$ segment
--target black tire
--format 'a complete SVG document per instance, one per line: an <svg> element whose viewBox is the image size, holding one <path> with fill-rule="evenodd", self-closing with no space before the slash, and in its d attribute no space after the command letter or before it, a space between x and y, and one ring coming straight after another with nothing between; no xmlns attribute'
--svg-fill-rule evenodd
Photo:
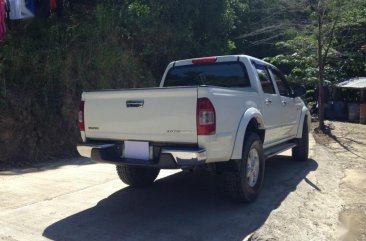
<svg viewBox="0 0 366 241"><path fill-rule="evenodd" d="M153 183L160 171L160 169L145 167L134 166L124 165L117 165L116 168L119 177L124 183L134 187L140 187L147 186Z"/></svg>
<svg viewBox="0 0 366 241"><path fill-rule="evenodd" d="M225 181L224 186L228 195L235 201L241 202L248 203L255 201L262 187L264 178L265 160L264 161L263 147L262 142L258 134L250 132L245 135L245 139L243 147L243 154L239 164L239 170L234 172L224 174L224 179ZM252 148L256 149L258 156L259 165L259 169L257 179L255 185L250 185L247 176L248 161L249 153Z"/></svg>
<svg viewBox="0 0 366 241"><path fill-rule="evenodd" d="M292 156L295 161L306 161L308 160L309 150L309 138L308 125L305 116L305 118L303 126L302 137L297 139L297 143L298 145L296 147L292 148Z"/></svg>

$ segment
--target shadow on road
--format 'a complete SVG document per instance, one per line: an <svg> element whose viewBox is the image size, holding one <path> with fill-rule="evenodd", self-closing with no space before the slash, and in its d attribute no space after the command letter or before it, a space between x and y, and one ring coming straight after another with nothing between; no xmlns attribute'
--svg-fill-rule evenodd
<svg viewBox="0 0 366 241"><path fill-rule="evenodd" d="M96 206L65 218L51 225L44 230L43 236L55 240L76 240L80 241L87 240L145 240L149 239L158 240L241 240L257 229L264 223L271 212L278 207L288 194L295 190L298 183L304 179L308 173L317 169L318 165L312 158L306 162L300 163L292 161L290 157L278 156L267 161L266 175L263 191L255 203L247 205L237 204L218 195L215 187L214 176L208 173L188 173L182 172L159 180L151 187L143 189L124 188L114 193L105 199L100 201ZM312 188L318 189L313 183Z"/></svg>

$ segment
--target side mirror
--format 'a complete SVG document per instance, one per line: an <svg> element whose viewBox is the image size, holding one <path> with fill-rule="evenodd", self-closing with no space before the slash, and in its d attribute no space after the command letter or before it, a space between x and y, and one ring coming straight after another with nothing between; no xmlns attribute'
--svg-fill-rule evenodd
<svg viewBox="0 0 366 241"><path fill-rule="evenodd" d="M305 95L306 93L306 89L302 86L297 86L293 88L294 97L300 97Z"/></svg>

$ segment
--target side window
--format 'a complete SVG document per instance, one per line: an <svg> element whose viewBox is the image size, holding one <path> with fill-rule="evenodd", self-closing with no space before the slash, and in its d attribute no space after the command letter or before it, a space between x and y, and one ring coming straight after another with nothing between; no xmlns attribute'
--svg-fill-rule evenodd
<svg viewBox="0 0 366 241"><path fill-rule="evenodd" d="M256 63L253 62L253 66L254 66L258 75L262 88L264 93L271 94L275 94L275 92L273 84L269 75L268 71L265 66L260 64Z"/></svg>
<svg viewBox="0 0 366 241"><path fill-rule="evenodd" d="M292 91L291 90L288 86L287 82L283 76L278 70L274 69L270 69L271 75L272 73L273 81L277 82L276 83L280 94L282 96L292 97L291 96Z"/></svg>

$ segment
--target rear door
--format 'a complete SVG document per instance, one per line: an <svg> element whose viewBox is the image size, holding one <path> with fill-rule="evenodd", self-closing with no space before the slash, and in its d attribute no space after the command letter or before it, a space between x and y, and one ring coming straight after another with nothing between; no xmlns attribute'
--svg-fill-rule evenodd
<svg viewBox="0 0 366 241"><path fill-rule="evenodd" d="M266 132L264 144L269 145L277 141L282 140L283 136L281 132L281 127L283 120L282 114L280 111L282 108L281 97L277 94L269 72L267 66L263 64L258 62L252 61L252 63L255 69L261 85L263 92L262 96L261 101L263 101L262 106L262 114L264 118L264 122L266 130Z"/></svg>
<svg viewBox="0 0 366 241"><path fill-rule="evenodd" d="M301 103L297 99L293 97L291 88L289 86L286 79L280 71L274 68L270 68L269 71L273 80L277 84L278 92L281 97L282 111L284 119L282 129L285 138L294 137L297 133L297 124L300 117L300 111Z"/></svg>
<svg viewBox="0 0 366 241"><path fill-rule="evenodd" d="M133 140L163 142L190 143L197 143L196 122L197 87L182 87L180 88L160 88L108 91L88 92L84 93L83 97L85 102L85 125L86 137L90 139L123 140Z"/></svg>

